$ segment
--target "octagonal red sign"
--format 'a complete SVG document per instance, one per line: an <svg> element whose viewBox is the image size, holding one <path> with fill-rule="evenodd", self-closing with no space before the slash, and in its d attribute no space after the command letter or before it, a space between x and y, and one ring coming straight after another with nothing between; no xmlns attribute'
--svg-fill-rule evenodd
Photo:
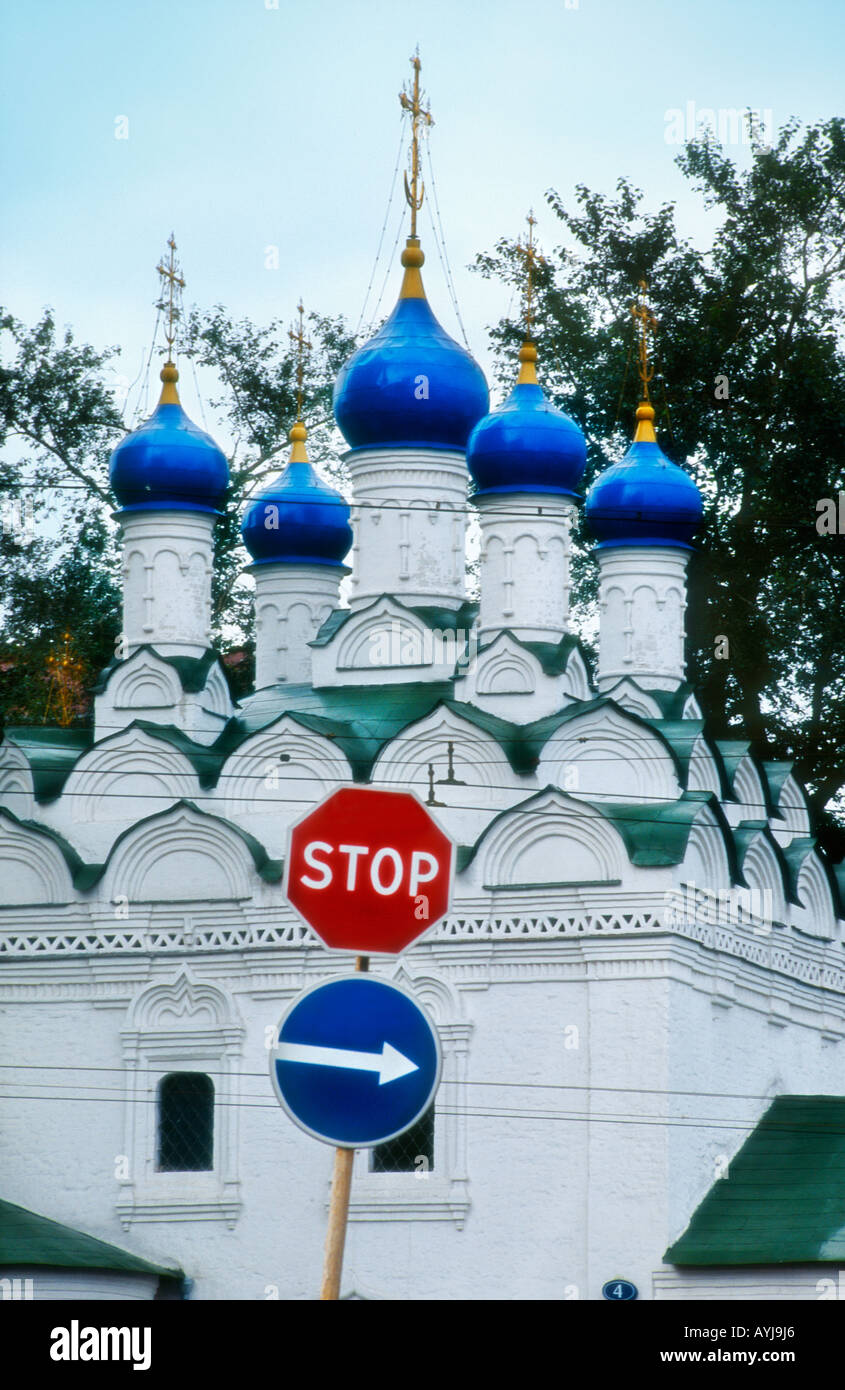
<svg viewBox="0 0 845 1390"><path fill-rule="evenodd" d="M428 930L448 911L454 868L454 846L414 794L361 787L344 787L335 791L290 829L284 888L290 904L330 949L362 953L399 953Z"/></svg>

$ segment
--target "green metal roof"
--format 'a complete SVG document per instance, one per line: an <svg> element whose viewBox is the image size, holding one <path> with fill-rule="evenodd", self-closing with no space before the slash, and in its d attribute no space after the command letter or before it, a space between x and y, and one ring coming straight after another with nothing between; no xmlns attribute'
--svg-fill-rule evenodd
<svg viewBox="0 0 845 1390"><path fill-rule="evenodd" d="M72 729L47 726L6 726L5 737L24 752L30 765L36 800L40 802L51 800L60 795L67 778L81 755L93 745L93 729Z"/></svg>
<svg viewBox="0 0 845 1390"><path fill-rule="evenodd" d="M33 1266L73 1269L96 1269L153 1275L183 1283L186 1275L177 1267L160 1266L103 1241L6 1201L0 1200L0 1267Z"/></svg>
<svg viewBox="0 0 845 1390"><path fill-rule="evenodd" d="M772 1104L730 1164L726 1176L716 1182L694 1214L686 1232L667 1251L663 1259L675 1265L695 1266L845 1262L845 1098L826 1096L780 1096Z"/></svg>
<svg viewBox="0 0 845 1390"><path fill-rule="evenodd" d="M0 808L0 817L11 821L14 825L31 833L44 837L57 847L66 862L74 888L81 892L87 891L100 877L104 866L100 864L86 864L70 843L51 827L35 821L22 819L6 808Z"/></svg>
<svg viewBox="0 0 845 1390"><path fill-rule="evenodd" d="M511 640L534 656L539 662L544 673L549 676L556 676L565 673L572 652L577 649L581 651L581 644L575 637L569 634L563 636L559 642L535 641L524 640L518 637L508 629L503 629L493 641L480 648L479 653L488 650L506 634ZM585 665L589 671L589 666L585 658Z"/></svg>
<svg viewBox="0 0 845 1390"><path fill-rule="evenodd" d="M651 802L647 805L589 800L583 797L574 797L550 785L514 806L506 809L493 818L472 847L460 847L459 868L463 869L469 865L484 840L504 817L531 810L531 804L553 792L574 805L588 805L613 825L622 837L631 863L639 867L667 867L683 862L691 828L703 804L709 805L718 817L732 869L735 877L735 853L726 822L713 794L708 792L683 793L678 800L667 802Z"/></svg>
<svg viewBox="0 0 845 1390"><path fill-rule="evenodd" d="M66 840L53 829L37 822L21 819L5 808L0 808L0 819L5 818L29 832L43 836L56 845L66 861L74 887L80 892L87 892L98 883L122 841L136 832L141 825L168 817L181 808L187 807L204 819L221 823L241 840L250 853L257 873L267 883L276 883L281 880L284 869L283 861L270 857L261 842L237 824L226 817L206 812L189 799L181 799L163 811L139 819L115 839L104 863L86 863Z"/></svg>
<svg viewBox="0 0 845 1390"><path fill-rule="evenodd" d="M763 761L763 767L773 805L776 807L784 784L794 765L792 761Z"/></svg>
<svg viewBox="0 0 845 1390"><path fill-rule="evenodd" d="M436 631L454 631L460 629L468 632L473 625L478 609L478 604L467 600L457 609L432 605L410 605L390 594L385 593L360 609L353 611L357 617L385 601L416 616L423 624ZM310 646L318 647L327 646L353 615L352 609L335 609L324 622Z"/></svg>
<svg viewBox="0 0 845 1390"><path fill-rule="evenodd" d="M743 820L733 829L732 833L737 855L737 863L742 871L747 852L758 835L763 835L773 852L779 868L782 884L787 901L795 904L799 902L794 890L793 879L782 848L773 835L766 820ZM743 874L740 882L748 886Z"/></svg>
<svg viewBox="0 0 845 1390"><path fill-rule="evenodd" d="M247 698L214 747L214 751L225 748L227 755L247 737L269 727L285 714L335 742L350 761L356 781L367 781L374 763L384 745L406 726L423 718L452 695L452 682L410 682L399 685L326 687L315 691L311 686L268 687Z"/></svg>
<svg viewBox="0 0 845 1390"><path fill-rule="evenodd" d="M836 885L837 895L838 916L841 918L845 917L845 859L832 867L832 875Z"/></svg>
<svg viewBox="0 0 845 1390"><path fill-rule="evenodd" d="M104 668L92 689L93 693L105 692L112 674L117 668L125 665L143 651L149 652L158 660L171 667L177 673L184 693L198 693L205 689L211 667L221 662L218 653L213 649L208 647L201 657L175 656L165 656L152 645L144 644L136 649L129 658L115 658Z"/></svg>

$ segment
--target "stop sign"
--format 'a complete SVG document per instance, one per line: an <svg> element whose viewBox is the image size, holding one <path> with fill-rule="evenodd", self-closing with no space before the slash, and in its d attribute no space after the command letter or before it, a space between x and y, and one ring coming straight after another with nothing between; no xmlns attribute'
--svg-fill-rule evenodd
<svg viewBox="0 0 845 1390"><path fill-rule="evenodd" d="M432 927L447 912L453 874L454 846L413 793L348 786L335 791L290 829L284 889L288 901L330 949L363 953L398 953Z"/></svg>

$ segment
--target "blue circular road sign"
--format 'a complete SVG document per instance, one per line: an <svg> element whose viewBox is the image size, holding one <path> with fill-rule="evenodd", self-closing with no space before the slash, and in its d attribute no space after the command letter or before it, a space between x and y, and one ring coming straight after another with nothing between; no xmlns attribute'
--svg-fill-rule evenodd
<svg viewBox="0 0 845 1390"><path fill-rule="evenodd" d="M272 1049L270 1071L277 1097L292 1119L304 1130L322 1141L341 1147L372 1147L403 1133L427 1110L439 1084L442 1052L436 1031L421 1007L403 989L361 972L316 985L295 999L279 1023Z"/></svg>

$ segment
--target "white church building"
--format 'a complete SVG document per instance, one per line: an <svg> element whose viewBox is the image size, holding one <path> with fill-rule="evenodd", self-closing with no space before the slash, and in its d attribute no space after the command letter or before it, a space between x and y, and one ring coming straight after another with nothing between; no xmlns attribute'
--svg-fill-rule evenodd
<svg viewBox="0 0 845 1390"><path fill-rule="evenodd" d="M347 441L351 502L327 486L309 461L300 419L285 470L252 501L242 525L255 585L256 691L235 707L210 634L213 525L228 487L225 455L184 415L170 361L155 414L116 448L111 469L123 550L124 647L99 680L91 729L6 728L0 746L0 1035L2 1039L0 1293L29 1279L33 1298L315 1299L319 1288L333 1152L294 1126L272 1096L267 1041L285 1008L302 990L353 965L326 951L284 900L282 885L288 828L339 784L415 790L459 848L450 913L400 958L372 959L371 970L406 987L427 1010L443 1041L443 1077L432 1111L402 1139L356 1153L342 1296L376 1299L600 1299L608 1282L629 1280L641 1299L826 1298L845 1256L845 884L815 847L805 794L785 763L762 762L745 740L716 740L685 673L686 569L702 504L693 480L660 452L646 391L629 454L601 474L585 499L601 581L598 663L592 671L569 624L570 531L586 456L581 430L543 396L534 343L525 341L512 394L492 413L482 370L439 326L422 289L423 253L412 222L396 309L342 370L335 389L335 418ZM467 527L473 510L480 526L480 602L466 597Z"/></svg>

